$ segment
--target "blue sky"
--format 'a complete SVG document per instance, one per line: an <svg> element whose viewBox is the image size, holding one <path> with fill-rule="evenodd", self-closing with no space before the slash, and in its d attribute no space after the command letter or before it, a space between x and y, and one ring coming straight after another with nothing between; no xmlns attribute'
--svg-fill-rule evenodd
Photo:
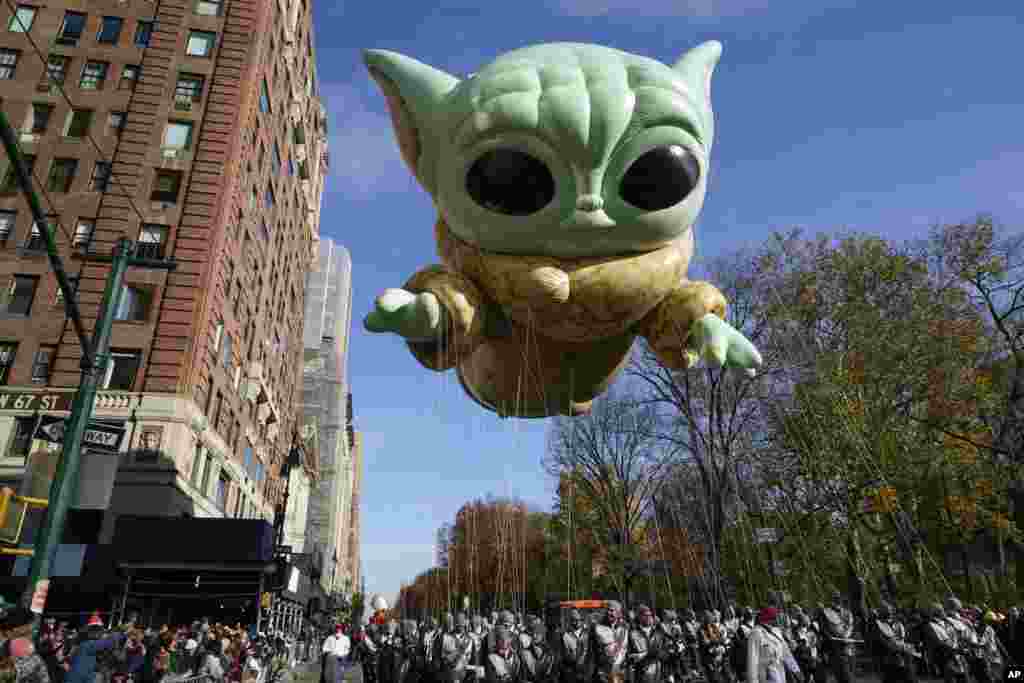
<svg viewBox="0 0 1024 683"><path fill-rule="evenodd" d="M773 230L801 226L809 230L859 229L899 238L922 235L933 222L963 220L983 211L1018 227L1024 214L1024 91L1020 86L1020 65L1024 63L1024 10L1018 2L910 2L835 0L526 0L486 3L475 0L399 3L353 2L315 3L319 79L330 117L330 175L324 195L321 234L346 244L353 258L354 303L350 366L356 424L364 435L365 461L362 508L363 561L368 591L393 597L401 584L432 564L433 534L466 500L488 493L515 495L544 507L552 502L552 485L539 470L544 448L545 422L498 420L464 398L455 378L422 370L398 339L364 333L361 322L381 289L400 286L413 271L435 260L432 206L400 160L383 100L360 63L361 48L394 49L457 75L473 72L502 52L534 43L564 41L599 43L673 63L686 49L713 37L725 45L712 87L717 126L710 189L697 230L698 260L764 239Z"/></svg>

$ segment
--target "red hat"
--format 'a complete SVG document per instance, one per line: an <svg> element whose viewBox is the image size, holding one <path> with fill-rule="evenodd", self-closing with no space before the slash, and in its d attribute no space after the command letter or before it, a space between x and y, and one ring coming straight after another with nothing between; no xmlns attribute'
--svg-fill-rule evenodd
<svg viewBox="0 0 1024 683"><path fill-rule="evenodd" d="M763 625L767 624L771 624L775 622L778 616L779 610L773 607L766 607L759 612L758 619L758 623Z"/></svg>
<svg viewBox="0 0 1024 683"><path fill-rule="evenodd" d="M31 656L35 651L33 643L29 638L16 638L11 641L10 648L10 655L15 658L21 658Z"/></svg>
<svg viewBox="0 0 1024 683"><path fill-rule="evenodd" d="M95 611L89 618L87 622L87 626L95 626L102 627L103 623L100 616L98 611Z"/></svg>
<svg viewBox="0 0 1024 683"><path fill-rule="evenodd" d="M344 626L340 623L336 625L336 632L339 633L343 633L344 631Z"/></svg>

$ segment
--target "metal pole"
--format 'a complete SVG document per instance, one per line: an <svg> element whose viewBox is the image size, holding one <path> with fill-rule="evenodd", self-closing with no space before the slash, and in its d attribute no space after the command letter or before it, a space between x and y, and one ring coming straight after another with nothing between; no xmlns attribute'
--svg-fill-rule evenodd
<svg viewBox="0 0 1024 683"><path fill-rule="evenodd" d="M111 269L101 303L91 346L94 363L90 364L83 359L80 385L75 397L66 426L62 452L49 493L49 504L41 532L36 540L31 573L21 600L24 607L29 607L38 581L48 579L64 529L68 512L76 496L80 473L82 442L93 411L100 373L106 366L114 315L120 298L124 275L128 267L134 244L125 238L121 238L116 245L111 262ZM35 614L33 621L33 634L37 636L42 614Z"/></svg>
<svg viewBox="0 0 1024 683"><path fill-rule="evenodd" d="M256 604L256 630L258 634L260 630L262 613L263 609L262 604L262 600L263 594L265 573L261 571L259 579L259 583Z"/></svg>

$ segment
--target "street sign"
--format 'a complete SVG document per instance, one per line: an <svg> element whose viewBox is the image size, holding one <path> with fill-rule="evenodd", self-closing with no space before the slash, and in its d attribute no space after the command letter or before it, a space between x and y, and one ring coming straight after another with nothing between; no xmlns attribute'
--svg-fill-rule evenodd
<svg viewBox="0 0 1024 683"><path fill-rule="evenodd" d="M83 446L95 450L100 450L114 453L119 452L126 430L121 426L95 421L90 421L83 438ZM42 416L34 437L54 443L63 443L65 433L67 426L67 418L48 416Z"/></svg>
<svg viewBox="0 0 1024 683"><path fill-rule="evenodd" d="M274 547L274 555L292 555L292 546L285 546L282 545Z"/></svg>
<svg viewBox="0 0 1024 683"><path fill-rule="evenodd" d="M74 397L74 392L50 393L3 390L0 393L0 410L49 411L69 411Z"/></svg>

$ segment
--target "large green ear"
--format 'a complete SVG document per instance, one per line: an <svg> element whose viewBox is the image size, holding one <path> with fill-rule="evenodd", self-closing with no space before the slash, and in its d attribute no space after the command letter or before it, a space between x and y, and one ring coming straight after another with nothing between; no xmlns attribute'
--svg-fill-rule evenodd
<svg viewBox="0 0 1024 683"><path fill-rule="evenodd" d="M712 40L701 44L688 51L673 65L673 69L686 83L697 96L703 95L703 102L704 130L707 137L705 144L710 149L714 131L714 126L711 101L711 81L714 70L722 54L722 43Z"/></svg>
<svg viewBox="0 0 1024 683"><path fill-rule="evenodd" d="M384 93L403 160L429 192L433 190L428 178L424 178L424 157L431 152L432 141L437 137L430 132L443 99L458 83L458 79L442 71L400 54L382 50L366 50L364 54L364 60L371 75Z"/></svg>

